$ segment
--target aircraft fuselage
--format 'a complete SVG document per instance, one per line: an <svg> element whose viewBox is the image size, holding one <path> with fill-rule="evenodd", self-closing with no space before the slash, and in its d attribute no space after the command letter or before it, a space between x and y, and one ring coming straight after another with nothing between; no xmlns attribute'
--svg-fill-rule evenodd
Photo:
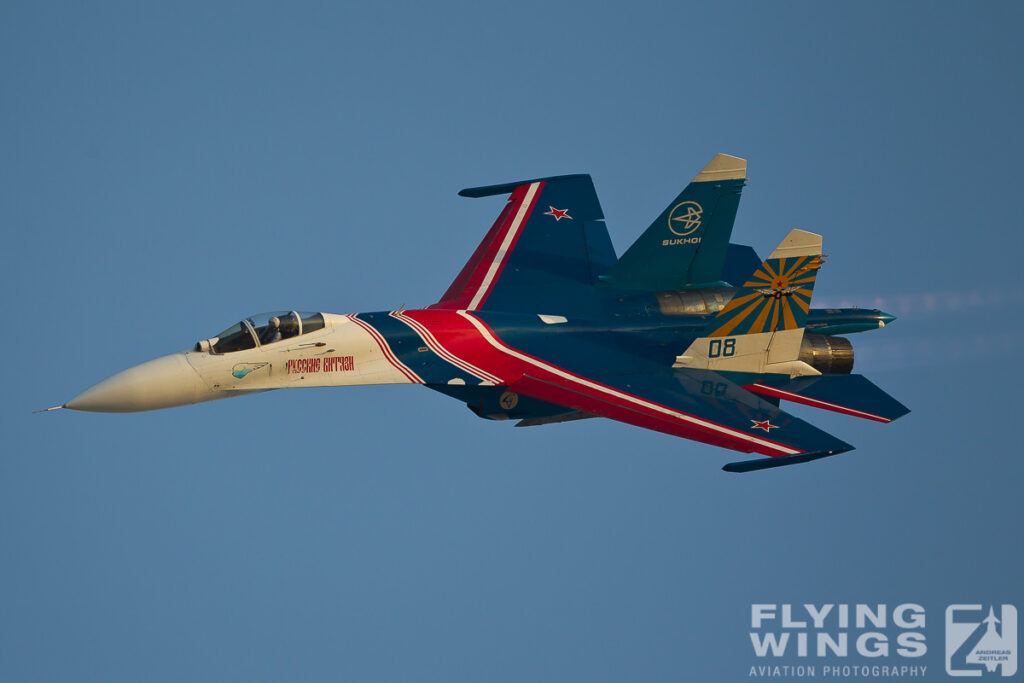
<svg viewBox="0 0 1024 683"><path fill-rule="evenodd" d="M325 326L310 333L260 344L255 329L252 347L220 354L205 340L191 349L164 356L124 370L79 394L64 406L71 409L101 412L134 412L178 406L282 388L416 383L436 387L482 387L507 385L523 374L493 350L486 331L473 324L475 319L483 323L497 341L531 356L543 357L556 366L571 365L580 347L599 347L606 357L592 360L623 372L655 371L671 363L676 354L699 336L711 315L665 313L628 304L626 300L621 314L602 321L587 321L550 314L526 314L475 312L472 316L449 310L382 311L347 315L323 314ZM808 315L808 330L873 329L894 318L881 312L858 309L814 309ZM481 357L488 359L486 369L472 362ZM444 391L465 396L466 389Z"/></svg>

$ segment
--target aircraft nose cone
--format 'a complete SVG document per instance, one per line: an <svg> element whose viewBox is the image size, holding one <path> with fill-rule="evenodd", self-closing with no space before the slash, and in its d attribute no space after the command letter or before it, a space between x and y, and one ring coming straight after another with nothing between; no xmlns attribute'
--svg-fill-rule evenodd
<svg viewBox="0 0 1024 683"><path fill-rule="evenodd" d="M879 327L883 327L888 324L896 320L896 316L886 313L879 311L877 316L876 316L880 323Z"/></svg>
<svg viewBox="0 0 1024 683"><path fill-rule="evenodd" d="M76 410L99 412L137 412L190 404L202 400L211 392L188 363L183 353L177 353L158 358L121 371L86 390L66 403L64 407Z"/></svg>

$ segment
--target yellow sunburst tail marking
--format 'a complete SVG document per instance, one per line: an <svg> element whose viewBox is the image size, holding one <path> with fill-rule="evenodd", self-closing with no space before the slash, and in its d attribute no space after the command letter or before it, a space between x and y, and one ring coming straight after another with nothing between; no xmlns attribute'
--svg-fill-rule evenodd
<svg viewBox="0 0 1024 683"><path fill-rule="evenodd" d="M705 337L721 337L737 335L758 334L800 329L804 327L817 272L824 262L822 255L822 239L820 235L800 230L792 230L780 244L712 321L705 333Z"/></svg>
<svg viewBox="0 0 1024 683"><path fill-rule="evenodd" d="M673 367L681 367L762 374L783 374L791 377L821 374L818 370L799 360L799 353L816 276L824 261L821 252L822 240L819 235L794 229L738 290L733 297L709 323L703 336L695 340L675 361Z"/></svg>

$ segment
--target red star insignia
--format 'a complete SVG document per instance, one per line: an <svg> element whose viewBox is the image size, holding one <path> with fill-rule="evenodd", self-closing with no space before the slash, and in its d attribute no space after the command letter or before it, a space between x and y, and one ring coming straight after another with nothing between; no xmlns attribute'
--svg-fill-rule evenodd
<svg viewBox="0 0 1024 683"><path fill-rule="evenodd" d="M753 422L751 429L762 429L767 432L770 432L771 429L779 428L779 426L771 424L769 419L762 420L764 421L751 420L752 424Z"/></svg>
<svg viewBox="0 0 1024 683"><path fill-rule="evenodd" d="M568 209L557 209L553 206L549 206L550 211L543 214L544 215L549 215L555 218L556 222L563 218L566 218L572 220L572 217L568 215Z"/></svg>

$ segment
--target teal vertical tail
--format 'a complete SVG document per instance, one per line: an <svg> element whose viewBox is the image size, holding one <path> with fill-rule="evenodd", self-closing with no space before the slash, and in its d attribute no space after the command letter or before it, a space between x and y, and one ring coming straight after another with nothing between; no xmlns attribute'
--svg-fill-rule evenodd
<svg viewBox="0 0 1024 683"><path fill-rule="evenodd" d="M642 235L601 279L605 285L619 289L647 291L661 291L720 284L730 238L746 174L746 160L719 153L666 208Z"/></svg>

